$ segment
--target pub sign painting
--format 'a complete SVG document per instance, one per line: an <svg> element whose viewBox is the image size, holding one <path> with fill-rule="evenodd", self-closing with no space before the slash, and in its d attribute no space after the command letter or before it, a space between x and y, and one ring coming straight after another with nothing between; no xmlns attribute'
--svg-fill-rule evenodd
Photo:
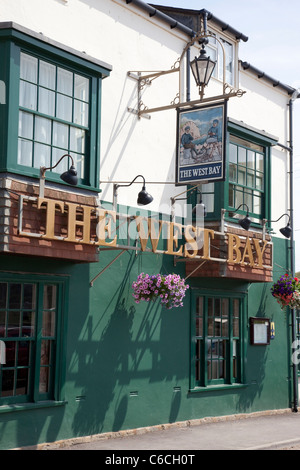
<svg viewBox="0 0 300 470"><path fill-rule="evenodd" d="M226 130L225 126L226 122L226 101L219 104L195 108L188 110L178 110L177 127L177 183L185 184L207 182L222 181L225 177L225 144Z"/></svg>

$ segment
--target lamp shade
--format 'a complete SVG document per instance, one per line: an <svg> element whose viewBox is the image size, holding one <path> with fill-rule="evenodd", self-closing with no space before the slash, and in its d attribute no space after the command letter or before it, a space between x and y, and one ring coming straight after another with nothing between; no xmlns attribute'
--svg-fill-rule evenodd
<svg viewBox="0 0 300 470"><path fill-rule="evenodd" d="M280 232L284 237L289 238L291 237L292 229L289 223L288 224L286 227L280 229Z"/></svg>
<svg viewBox="0 0 300 470"><path fill-rule="evenodd" d="M210 79L216 65L216 61L211 60L210 57L207 57L204 47L200 50L200 56L195 58L190 64L193 75L195 80L198 87L205 86L207 85Z"/></svg>
<svg viewBox="0 0 300 470"><path fill-rule="evenodd" d="M240 220L239 221L239 225L245 230L249 230L249 228L251 224L251 220L247 214L246 217Z"/></svg>
<svg viewBox="0 0 300 470"><path fill-rule="evenodd" d="M78 181L77 172L74 166L72 165L67 171L60 175L60 178L65 182L71 185L77 185Z"/></svg>
<svg viewBox="0 0 300 470"><path fill-rule="evenodd" d="M138 205L146 205L152 202L153 201L153 197L147 192L145 186L143 186L142 190L139 192L137 202Z"/></svg>

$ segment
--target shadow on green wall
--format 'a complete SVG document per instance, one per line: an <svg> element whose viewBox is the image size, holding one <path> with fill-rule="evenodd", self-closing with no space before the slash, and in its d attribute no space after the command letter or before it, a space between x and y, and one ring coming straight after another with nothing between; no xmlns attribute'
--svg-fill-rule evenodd
<svg viewBox="0 0 300 470"><path fill-rule="evenodd" d="M157 423L161 414L163 422L177 420L181 404L181 392L172 390L181 378L186 378L189 368L187 348L189 331L189 322L188 301L187 308L174 309L170 311L162 308L158 302L135 304L132 295L131 285L139 272L174 272L174 266L162 266L162 260L157 258L154 264L154 255L138 257L133 253L126 253L120 261L116 262L113 269L108 269L100 278L90 294L90 309L86 323L79 334L78 347L71 360L69 372L74 377L76 389L80 388L84 399L78 402L72 426L75 435L85 435L119 430L123 427L144 425ZM178 332L185 337L178 337ZM71 372L77 368L76 373Z"/></svg>

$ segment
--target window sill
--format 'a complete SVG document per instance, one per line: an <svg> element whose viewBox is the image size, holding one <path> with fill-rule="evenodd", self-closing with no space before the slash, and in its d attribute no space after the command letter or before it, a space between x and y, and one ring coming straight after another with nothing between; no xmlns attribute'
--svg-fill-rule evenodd
<svg viewBox="0 0 300 470"><path fill-rule="evenodd" d="M197 387L190 389L189 388L189 393L197 393L210 392L228 390L239 389L244 388L248 386L248 384L234 383L236 384L224 384L214 385L203 387Z"/></svg>
<svg viewBox="0 0 300 470"><path fill-rule="evenodd" d="M67 404L67 401L39 401L41 402L31 403L24 403L8 405L4 405L0 406L0 414L3 413L13 412L20 411L25 411L34 409L47 408L52 407L63 406Z"/></svg>

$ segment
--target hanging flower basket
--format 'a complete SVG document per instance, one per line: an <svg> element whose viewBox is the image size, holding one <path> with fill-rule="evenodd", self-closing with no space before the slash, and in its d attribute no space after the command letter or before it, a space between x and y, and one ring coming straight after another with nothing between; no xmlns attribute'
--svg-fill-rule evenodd
<svg viewBox="0 0 300 470"><path fill-rule="evenodd" d="M160 299L160 303L168 309L184 306L182 301L185 296L186 291L189 287L181 277L175 274L163 275L160 274L152 275L141 273L138 277L136 282L131 285L134 291L133 296L137 304L143 301L147 302L156 300L158 298Z"/></svg>
<svg viewBox="0 0 300 470"><path fill-rule="evenodd" d="M283 310L287 305L291 308L300 308L300 283L298 278L294 278L287 274L281 276L279 280L272 286L271 291L272 295L277 301L280 305Z"/></svg>

